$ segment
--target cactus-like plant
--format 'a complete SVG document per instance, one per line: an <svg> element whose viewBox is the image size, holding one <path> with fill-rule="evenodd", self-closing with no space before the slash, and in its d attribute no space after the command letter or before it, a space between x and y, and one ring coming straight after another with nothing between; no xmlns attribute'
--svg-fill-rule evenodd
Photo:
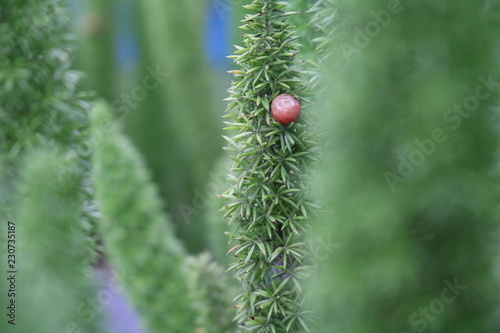
<svg viewBox="0 0 500 333"><path fill-rule="evenodd" d="M225 137L229 143L228 149L232 154L233 164L230 174L231 188L222 195L229 201L223 208L230 223L236 224L236 231L231 233L234 246L229 252L236 258L230 268L245 289L237 298L238 313L235 320L242 330L256 332L296 332L307 327L306 319L308 311L303 305L304 293L302 286L304 277L308 273L307 260L308 246L305 239L310 223L309 219L314 205L307 200L308 187L303 178L308 171L314 145L307 127L306 114L296 122L285 126L275 121L270 112L270 105L276 96L287 93L304 102L303 95L306 90L302 84L294 60L298 47L293 27L286 21L293 12L287 12L287 3L267 0L256 0L245 6L248 13L243 21L243 46L238 46L233 58L239 68L232 71L236 78L230 90L227 129L237 132L231 137Z"/></svg>
<svg viewBox="0 0 500 333"><path fill-rule="evenodd" d="M163 211L161 202L140 155L127 139L121 133L120 124L113 119L113 115L104 102L98 102L95 108L92 125L95 132L108 127L105 124L115 124L103 134L102 141L96 145L94 163L94 176L98 201L103 217L101 230L107 254L112 265L131 278L124 288L149 329L153 332L226 332L230 321L231 292L226 282L222 268L205 253L196 258L188 256L183 246L175 236L173 226Z"/></svg>

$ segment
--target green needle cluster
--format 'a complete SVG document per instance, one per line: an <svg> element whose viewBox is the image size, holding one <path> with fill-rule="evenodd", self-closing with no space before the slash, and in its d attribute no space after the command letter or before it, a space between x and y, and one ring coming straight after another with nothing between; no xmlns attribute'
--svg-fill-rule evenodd
<svg viewBox="0 0 500 333"><path fill-rule="evenodd" d="M305 181L315 146L306 121L304 116L295 123L284 126L274 120L270 112L270 105L273 99L280 94L287 93L304 102L305 89L296 66L295 56L300 45L296 42L297 36L286 20L294 13L286 11L288 4L284 2L257 0L243 7L249 12L243 21L243 46L238 46L233 58L239 69L231 71L235 76L230 92L226 130L232 131L233 137L225 137L229 144L226 149L231 152L233 161L229 176L231 188L222 195L228 202L222 209L231 224L236 224L236 231L229 236L237 244L229 251L235 258L230 268L245 290L236 298L238 310L236 321L242 330L254 332L296 332L307 327L306 318L309 312L303 307L304 299L303 280L310 272L307 257L309 247L305 239L309 231L310 218L315 206L307 200L308 187Z"/></svg>

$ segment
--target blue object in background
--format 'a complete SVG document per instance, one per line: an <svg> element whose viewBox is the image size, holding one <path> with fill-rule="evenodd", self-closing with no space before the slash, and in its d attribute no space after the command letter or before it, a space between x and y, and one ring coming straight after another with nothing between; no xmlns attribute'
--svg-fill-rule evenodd
<svg viewBox="0 0 500 333"><path fill-rule="evenodd" d="M226 70L230 67L231 61L225 57L232 53L231 42L232 17L234 10L234 0L209 0L207 8L204 41L204 51L210 64L218 70ZM120 72L127 72L134 69L138 66L139 56L137 37L135 30L134 20L134 12L133 3L129 0L117 2L113 13L116 51L116 59ZM71 16L75 18L85 12L85 7L84 2L73 0L68 1Z"/></svg>
<svg viewBox="0 0 500 333"><path fill-rule="evenodd" d="M134 69L138 66L139 56L137 37L135 30L133 10L134 11L133 3L129 0L127 1L120 1L115 4L114 12L115 30L116 60L117 60L120 72L127 72Z"/></svg>
<svg viewBox="0 0 500 333"><path fill-rule="evenodd" d="M148 333L142 326L138 315L134 310L127 298L122 292L122 286L117 285L118 282L116 278L115 273L110 267L104 265L95 269L96 278L101 287L96 297L97 304L104 307L103 311L105 315L105 320L104 324L105 328L104 332L111 333Z"/></svg>
<svg viewBox="0 0 500 333"><path fill-rule="evenodd" d="M231 48L230 36L232 16L234 6L230 0L210 0L208 6L204 44L206 54L211 65L218 69L227 69L231 65L231 61L225 57L232 53Z"/></svg>

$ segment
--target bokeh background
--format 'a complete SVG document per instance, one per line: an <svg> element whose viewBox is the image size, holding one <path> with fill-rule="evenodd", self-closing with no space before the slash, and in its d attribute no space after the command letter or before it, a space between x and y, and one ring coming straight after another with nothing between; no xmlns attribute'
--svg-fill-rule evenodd
<svg viewBox="0 0 500 333"><path fill-rule="evenodd" d="M141 153L162 199L166 211L175 227L175 231L188 252L195 254L208 249L223 263L228 263L224 246L209 245L227 243L224 232L228 228L218 211L221 204L215 196L224 191L228 159L222 148L222 118L227 104L225 100L232 76L226 72L234 66L227 56L232 53L233 44L241 39L236 28L243 15L243 0L145 1L103 1L99 0L69 1L77 43L75 66L84 73L81 88L92 92L112 105L117 118L125 124L125 132ZM108 325L109 332L138 333L145 329L125 298L117 294L109 304ZM112 273L101 276L106 282L112 281Z"/></svg>
<svg viewBox="0 0 500 333"><path fill-rule="evenodd" d="M215 180L206 176L220 177L216 170L218 161L223 156L222 143L222 116L226 107L225 97L232 77L225 71L230 70L233 62L225 57L232 52L233 41L238 39L236 29L238 16L242 17L242 1L196 1L186 2L164 1L70 1L71 13L74 19L74 32L77 37L76 67L85 73L82 88L93 91L114 107L117 114L126 124L126 132L143 155L155 181L178 233L190 251L197 252L207 247L206 236L207 231L205 210L213 193L205 193L205 185ZM154 72L159 77L150 77Z"/></svg>
<svg viewBox="0 0 500 333"><path fill-rule="evenodd" d="M498 229L498 147L500 36L499 0L464 1L290 0L302 46L298 60L320 62L320 73L303 71L314 90L312 113L320 117L313 132L321 135L320 165L311 183L324 211L313 239L318 246L314 259L320 263L312 301L319 319L325 324L318 332L498 332L500 315ZM104 249L86 277L67 259L85 257L87 243L58 226L69 226L67 217L77 220L73 191L62 192L47 163L60 158L56 152L26 157L7 146L20 170L1 160L0 212L9 212L19 176L27 166L25 181L19 188L20 220L32 228L19 228L20 242L25 242L23 307L19 312L30 331L50 332L53 324L67 323L66 332L79 332L68 320L90 323L108 333L145 333L140 317L161 331L165 316L172 314L173 326L192 321L188 309L206 321L233 332L233 288L236 282L223 273L230 260L225 232L230 227L221 219L219 194L227 188L226 177L229 159L222 147L223 120L233 64L227 57L241 41L241 30L237 30L246 0L152 0L136 1L68 0L75 51L71 60L83 76L77 90L87 91L86 101L104 100L111 108L99 102L94 123L104 125L103 119L114 117L131 145L124 144L115 129L96 149L99 185L107 191L101 199L112 198L115 184L123 184L126 209L115 209L123 222L114 229L103 223L110 250L122 265L110 265ZM13 70L4 66L14 64L2 58L0 84L10 81L25 84L27 91L44 89L25 83L38 75L35 63L28 56ZM11 107L10 102L30 98L19 88L14 96L0 89L0 101ZM20 126L11 132L30 139L38 135ZM169 291L179 297L168 299L159 297L155 290ZM187 284L198 286L193 296L186 297ZM137 216L151 218L152 223L136 224ZM30 1L23 1L21 13L30 12ZM123 267L133 267L141 276L122 271ZM129 304L130 297L138 301L138 313ZM45 24L46 36L59 27ZM197 322L195 333L210 332ZM88 280L97 283L97 291L87 287ZM164 279L163 268L177 278ZM51 103L39 113L52 114ZM43 50L43 33L35 47ZM146 261L153 274L139 266ZM24 333L1 322L11 332ZM169 259L150 254L169 253ZM29 26L20 15L19 26ZM60 79L45 75L48 83ZM318 43L325 53L314 52ZM158 189L158 202L152 188Z"/></svg>

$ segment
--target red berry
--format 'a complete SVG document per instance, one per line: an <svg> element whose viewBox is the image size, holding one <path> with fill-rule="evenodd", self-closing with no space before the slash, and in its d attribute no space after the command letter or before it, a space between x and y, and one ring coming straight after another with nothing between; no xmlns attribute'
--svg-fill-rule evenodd
<svg viewBox="0 0 500 333"><path fill-rule="evenodd" d="M301 107L299 101L290 95L288 94L282 94L273 99L271 106L271 113L275 120L283 125L287 125L298 120L301 114Z"/></svg>

